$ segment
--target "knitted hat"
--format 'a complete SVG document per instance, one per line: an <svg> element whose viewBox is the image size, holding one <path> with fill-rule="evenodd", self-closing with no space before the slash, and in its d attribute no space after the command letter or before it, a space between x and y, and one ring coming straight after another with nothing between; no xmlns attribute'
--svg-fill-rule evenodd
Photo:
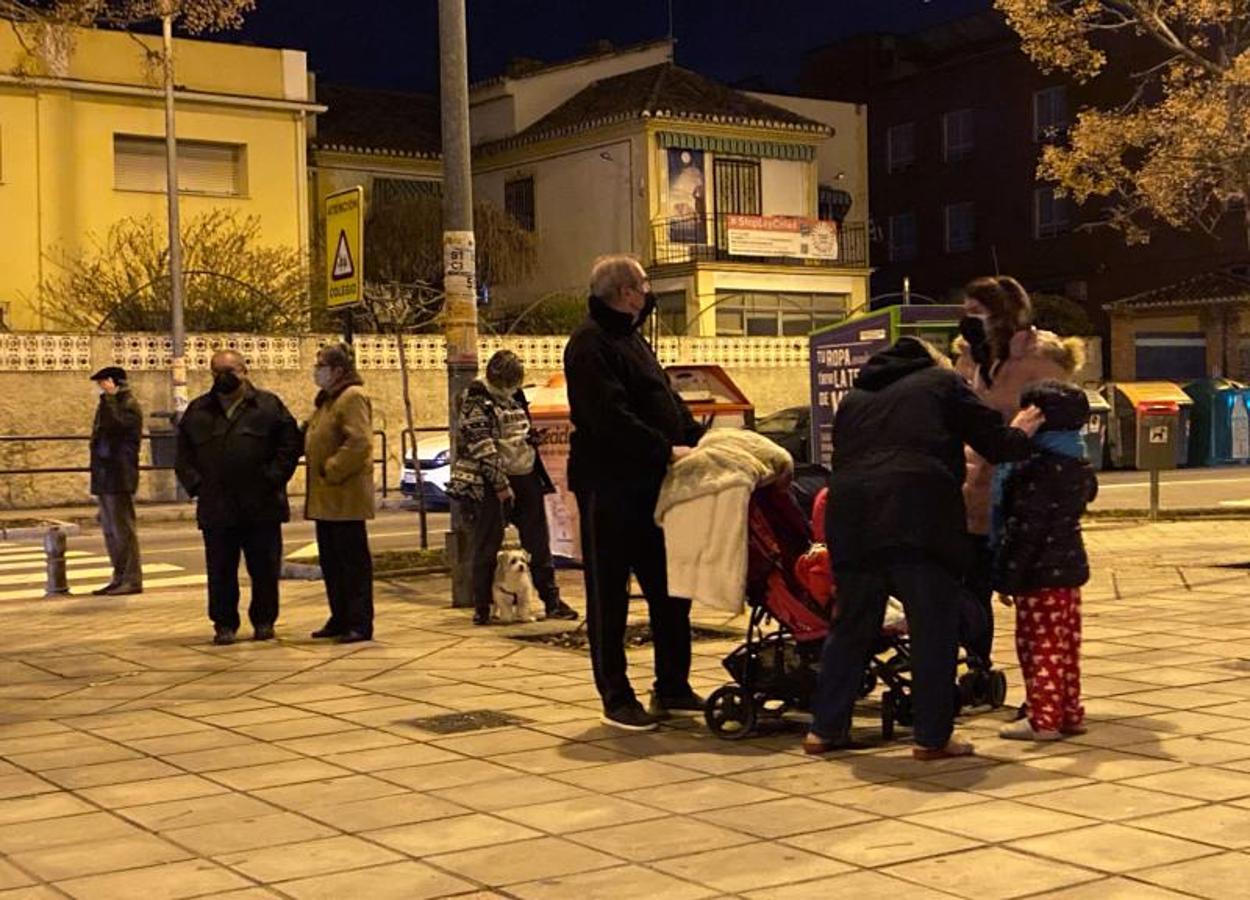
<svg viewBox="0 0 1250 900"><path fill-rule="evenodd" d="M1077 431L1085 426L1090 416L1089 400L1084 390L1077 385L1056 380L1044 380L1028 385L1021 397L1021 407L1036 406L1045 414L1045 423L1041 429L1046 431Z"/></svg>

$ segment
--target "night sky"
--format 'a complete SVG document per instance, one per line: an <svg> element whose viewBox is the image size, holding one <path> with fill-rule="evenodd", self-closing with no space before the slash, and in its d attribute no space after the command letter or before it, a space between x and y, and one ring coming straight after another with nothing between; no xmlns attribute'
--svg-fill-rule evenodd
<svg viewBox="0 0 1250 900"><path fill-rule="evenodd" d="M749 82L780 90L794 90L803 51L859 33L874 31L909 31L988 7L988 0L672 0L677 63L730 84ZM225 39L308 50L310 68L324 80L355 85L427 92L437 90L437 0L259 0L242 33ZM663 37L668 31L668 0L639 0L616 4L593 0L467 0L471 82L499 74L511 57L525 56L551 60L577 56L602 37L620 45Z"/></svg>

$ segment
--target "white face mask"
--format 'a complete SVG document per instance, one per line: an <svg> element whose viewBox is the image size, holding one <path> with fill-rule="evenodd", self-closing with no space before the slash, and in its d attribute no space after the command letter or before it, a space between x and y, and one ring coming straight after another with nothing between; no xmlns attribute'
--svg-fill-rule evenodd
<svg viewBox="0 0 1250 900"><path fill-rule="evenodd" d="M317 387L323 390L327 389L333 381L333 370L328 366L319 365L314 368L313 378Z"/></svg>

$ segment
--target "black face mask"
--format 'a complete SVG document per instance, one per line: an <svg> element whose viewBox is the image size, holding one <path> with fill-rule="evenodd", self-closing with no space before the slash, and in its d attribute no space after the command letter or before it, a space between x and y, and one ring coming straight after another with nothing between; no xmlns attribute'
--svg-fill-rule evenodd
<svg viewBox="0 0 1250 900"><path fill-rule="evenodd" d="M215 375L211 390L215 394L227 396L233 394L239 389L242 384L241 378L232 371L227 371Z"/></svg>
<svg viewBox="0 0 1250 900"><path fill-rule="evenodd" d="M638 315L635 323L640 324L646 320L654 311L658 303L656 295L649 290L644 296L644 306Z"/></svg>
<svg viewBox="0 0 1250 900"><path fill-rule="evenodd" d="M968 344L973 360L979 365L984 365L990 362L991 350L984 320L977 316L964 316L959 323L959 333Z"/></svg>

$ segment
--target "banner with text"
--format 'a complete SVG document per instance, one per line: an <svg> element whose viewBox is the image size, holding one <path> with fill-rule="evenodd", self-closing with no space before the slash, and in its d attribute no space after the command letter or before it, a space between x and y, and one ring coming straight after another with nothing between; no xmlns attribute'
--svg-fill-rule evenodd
<svg viewBox="0 0 1250 900"><path fill-rule="evenodd" d="M835 260L839 258L838 222L790 216L759 216L731 214L726 217L726 229L729 254L758 257L788 257L808 259Z"/></svg>

